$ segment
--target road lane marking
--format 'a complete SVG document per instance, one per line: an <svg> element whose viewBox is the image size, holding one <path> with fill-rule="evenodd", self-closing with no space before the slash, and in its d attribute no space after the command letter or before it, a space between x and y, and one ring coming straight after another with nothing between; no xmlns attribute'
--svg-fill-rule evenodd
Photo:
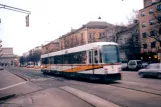
<svg viewBox="0 0 161 107"><path fill-rule="evenodd" d="M95 106L96 107L120 107L120 106L106 100L99 97L85 92L74 88L67 86L63 86L65 87L60 87L60 89L61 89L72 94L85 101Z"/></svg>
<svg viewBox="0 0 161 107"><path fill-rule="evenodd" d="M12 85L2 88L0 90L1 91L11 88L17 86L24 84L29 81L24 81L26 82L22 82Z"/></svg>

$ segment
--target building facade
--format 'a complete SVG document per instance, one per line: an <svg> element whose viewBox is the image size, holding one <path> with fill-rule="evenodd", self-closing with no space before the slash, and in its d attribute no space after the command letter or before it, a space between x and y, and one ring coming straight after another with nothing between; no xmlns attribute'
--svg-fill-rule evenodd
<svg viewBox="0 0 161 107"><path fill-rule="evenodd" d="M144 0L144 8L139 11L139 21L140 33L141 47L141 51L143 55L142 54L142 59L147 61L150 60L153 62L156 62L160 60L160 59L157 55L161 49L161 36L160 38L161 32L161 0Z"/></svg>
<svg viewBox="0 0 161 107"><path fill-rule="evenodd" d="M15 62L15 60L17 57L17 55L14 55L13 52L13 48L1 48L2 50L0 53L1 54L0 61L0 65L3 66L8 66L12 65L13 62Z"/></svg>
<svg viewBox="0 0 161 107"><path fill-rule="evenodd" d="M121 30L121 31L117 33L117 37L118 37L116 42L119 44L120 50L120 57L122 61L125 61L138 59L142 58L140 56L141 50L140 41L139 37L140 39L139 24L140 23L135 23L133 24L132 24L128 26L123 30Z"/></svg>
<svg viewBox="0 0 161 107"><path fill-rule="evenodd" d="M47 44L43 46L42 47L42 54L44 54L52 52L59 51L60 49L60 45L59 41L60 43L59 39L55 39L57 40L54 40Z"/></svg>
<svg viewBox="0 0 161 107"><path fill-rule="evenodd" d="M108 23L103 21L91 21L89 22L78 29L73 29L69 32L67 34L63 35L60 37L59 38L59 39L53 41L57 41L55 42L51 42L43 46L42 52L43 54L52 52L56 51L70 48L85 44L95 42L107 41L108 39L106 34L109 34L106 28L113 27L114 25Z"/></svg>

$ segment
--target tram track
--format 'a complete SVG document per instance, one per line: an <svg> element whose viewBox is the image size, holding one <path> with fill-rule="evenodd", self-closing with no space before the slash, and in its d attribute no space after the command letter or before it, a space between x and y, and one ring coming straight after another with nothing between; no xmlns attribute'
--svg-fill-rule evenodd
<svg viewBox="0 0 161 107"><path fill-rule="evenodd" d="M109 85L115 87L127 89L141 92L152 94L156 95L161 96L161 88L159 89L151 87L149 87L146 85L138 84L137 82L137 85L131 85L129 82L128 84L121 81L117 82L107 83L103 83L99 81L94 81L94 83L99 84L104 84ZM33 75L35 74L26 74L26 72L20 73L21 72L17 73L19 72L13 72L15 73L22 77L27 78L29 82L30 81L42 81L54 79L53 76L49 76L48 78L48 76L36 75L36 78L33 78ZM92 82L90 81L84 81L88 83L88 82ZM79 82L83 82L81 81L76 81ZM46 78L41 78L44 77ZM60 76L59 78L61 78Z"/></svg>
<svg viewBox="0 0 161 107"><path fill-rule="evenodd" d="M156 96L161 96L161 90L152 88L150 90L149 86L147 89L147 87L143 87L137 86L135 87L131 85L129 85L125 84L127 85L123 84L122 86L122 82L121 84L110 84L110 86L112 86L126 89L137 91L146 93L151 94L158 95ZM123 87L123 85L124 85L124 86ZM152 92L153 91L155 92Z"/></svg>

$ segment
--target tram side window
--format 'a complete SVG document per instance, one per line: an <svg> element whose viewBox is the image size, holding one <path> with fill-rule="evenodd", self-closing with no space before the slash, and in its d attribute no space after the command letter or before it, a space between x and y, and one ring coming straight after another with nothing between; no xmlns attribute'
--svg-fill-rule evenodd
<svg viewBox="0 0 161 107"><path fill-rule="evenodd" d="M50 64L54 64L54 57L50 57Z"/></svg>
<svg viewBox="0 0 161 107"><path fill-rule="evenodd" d="M58 64L63 64L63 56L58 56Z"/></svg>
<svg viewBox="0 0 161 107"><path fill-rule="evenodd" d="M42 64L47 64L48 62L47 58L42 58Z"/></svg>
<svg viewBox="0 0 161 107"><path fill-rule="evenodd" d="M98 51L96 49L94 52L95 63L98 63Z"/></svg>
<svg viewBox="0 0 161 107"><path fill-rule="evenodd" d="M92 53L93 52L89 51L89 63L92 63L92 58L91 60L92 54Z"/></svg>
<svg viewBox="0 0 161 107"><path fill-rule="evenodd" d="M65 54L67 55L63 55L63 64L69 64L69 54Z"/></svg>
<svg viewBox="0 0 161 107"><path fill-rule="evenodd" d="M101 51L99 52L100 56L99 54L100 58L100 63L102 63L102 55Z"/></svg>
<svg viewBox="0 0 161 107"><path fill-rule="evenodd" d="M87 57L86 56L86 52L84 51L82 52L72 53L71 55L71 59L73 64L82 64L86 63L86 59Z"/></svg>
<svg viewBox="0 0 161 107"><path fill-rule="evenodd" d="M72 64L73 60L72 59L72 54L68 54L68 64Z"/></svg>
<svg viewBox="0 0 161 107"><path fill-rule="evenodd" d="M54 64L62 64L63 60L62 62L63 57L62 59L63 56L54 56L54 61L55 59Z"/></svg>
<svg viewBox="0 0 161 107"><path fill-rule="evenodd" d="M86 51L85 51L83 52L82 53L82 63L85 64L87 63L87 58Z"/></svg>

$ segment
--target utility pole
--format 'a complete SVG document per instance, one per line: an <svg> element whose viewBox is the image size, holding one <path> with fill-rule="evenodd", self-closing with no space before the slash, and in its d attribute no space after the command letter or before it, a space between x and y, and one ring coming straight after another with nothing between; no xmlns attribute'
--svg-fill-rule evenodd
<svg viewBox="0 0 161 107"><path fill-rule="evenodd" d="M4 5L5 4L0 4L0 8L1 8L14 11L26 14L28 15L25 17L26 21L26 27L29 27L29 15L32 13L30 11L18 8L10 6ZM0 22L1 24L1 20L0 18Z"/></svg>

